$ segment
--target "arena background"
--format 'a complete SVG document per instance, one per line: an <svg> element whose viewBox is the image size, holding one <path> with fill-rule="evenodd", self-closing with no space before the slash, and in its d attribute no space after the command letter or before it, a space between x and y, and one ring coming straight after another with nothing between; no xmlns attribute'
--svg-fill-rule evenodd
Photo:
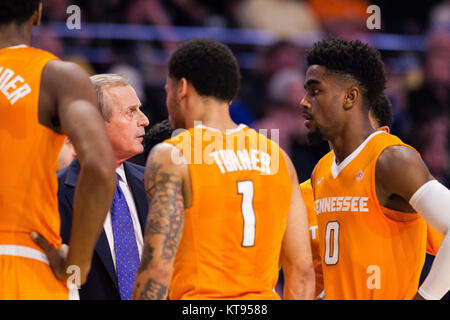
<svg viewBox="0 0 450 320"><path fill-rule="evenodd" d="M304 93L305 52L315 40L331 36L362 40L370 43L381 51L388 76L386 92L393 105L394 121L392 132L419 150L434 176L450 188L449 108L450 102L450 1L434 0L410 2L402 1L332 0L237 0L210 1L202 0L82 0L78 1L60 0L44 0L43 24L35 30L33 45L52 52L63 59L78 62L90 73L120 73L128 77L138 93L151 126L166 118L164 85L167 58L177 42L195 37L213 37L229 45L238 59L242 73L241 91L230 108L234 121L256 128L279 129L279 143L292 157L301 181L308 179L315 164L328 149L327 144L315 147L307 146L299 102ZM132 160L143 165L144 158L138 156Z"/></svg>

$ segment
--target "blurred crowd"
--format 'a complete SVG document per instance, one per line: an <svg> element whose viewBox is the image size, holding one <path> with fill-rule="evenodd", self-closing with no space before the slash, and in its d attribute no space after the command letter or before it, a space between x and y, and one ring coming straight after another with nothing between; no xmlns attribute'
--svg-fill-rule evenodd
<svg viewBox="0 0 450 320"><path fill-rule="evenodd" d="M120 73L127 77L143 103L143 110L150 120L150 127L166 118L164 85L166 73L165 59L179 40L172 26L201 27L224 29L268 29L274 36L274 42L266 45L242 44L229 44L238 59L245 56L252 62L242 66L242 81L240 94L231 107L232 118L239 123L244 123L256 129L267 129L269 137L275 138L292 158L301 181L308 179L316 163L328 150L327 143L312 147L307 145L305 129L299 103L304 94L305 52L308 48L296 40L315 34L365 40L365 35L377 33L424 36L424 47L415 51L381 50L388 77L386 92L392 103L394 118L392 132L419 151L434 176L449 188L450 186L450 0L429 1L402 5L392 1L337 0L95 0L46 0L42 24L34 40L34 45L52 52L62 58L80 63L90 73ZM107 23L149 25L160 27L164 41L142 41L83 38L63 38L57 36L51 26L51 22L65 22L68 16L67 9L73 3L81 8L82 29L84 23ZM366 10L373 3L381 8L381 30L368 30L365 23L369 15Z"/></svg>

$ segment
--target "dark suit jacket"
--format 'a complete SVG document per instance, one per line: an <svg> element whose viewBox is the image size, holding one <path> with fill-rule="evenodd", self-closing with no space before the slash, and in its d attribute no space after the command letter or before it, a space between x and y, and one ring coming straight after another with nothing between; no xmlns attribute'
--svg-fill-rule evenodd
<svg viewBox="0 0 450 320"><path fill-rule="evenodd" d="M79 292L81 300L95 300L93 299L108 300L113 299L120 300L117 278L108 241L105 232L103 230L96 245L94 253L90 272L85 283ZM80 164L76 158L68 167L58 173L58 195L59 209L61 220L61 227L60 232L63 243L69 244L72 221L72 213L74 192L80 170ZM124 169L128 184L133 195L143 236L148 209L144 184L144 167L128 162L123 162Z"/></svg>

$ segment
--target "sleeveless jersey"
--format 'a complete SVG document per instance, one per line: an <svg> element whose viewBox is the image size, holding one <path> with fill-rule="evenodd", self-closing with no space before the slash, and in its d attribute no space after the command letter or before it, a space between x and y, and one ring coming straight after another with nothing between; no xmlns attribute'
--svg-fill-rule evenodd
<svg viewBox="0 0 450 320"><path fill-rule="evenodd" d="M429 225L427 225L427 243L426 252L431 255L436 255L438 251L444 236L444 235L439 232L435 229Z"/></svg>
<svg viewBox="0 0 450 320"><path fill-rule="evenodd" d="M215 129L203 127L192 128L167 141L181 150L188 163L192 189L192 207L185 210L184 230L174 264L174 271L169 294L170 299L280 299L274 291L278 276L280 252L290 206L292 185L286 162L279 146L264 136L241 124L238 128L223 133Z"/></svg>
<svg viewBox="0 0 450 320"><path fill-rule="evenodd" d="M58 248L61 244L60 231L60 223L57 198L57 158L64 141L65 135L59 135L38 123L38 109L40 85L42 70L49 61L57 58L49 52L26 46L0 49L0 147L1 153L0 166L0 245L9 244L26 246L42 251L31 239L29 233L34 231L39 233L46 238L49 243Z"/></svg>
<svg viewBox="0 0 450 320"><path fill-rule="evenodd" d="M322 260L320 254L319 240L318 227L316 215L314 208L314 199L312 187L310 178L308 180L300 184L300 188L305 205L307 210L309 227L311 239L311 247L312 253L313 263L315 274L315 281L316 285L315 296L316 297L323 291L324 287L323 283Z"/></svg>
<svg viewBox="0 0 450 320"><path fill-rule="evenodd" d="M378 131L369 136L360 146L339 165L335 165L335 157L332 151L323 157L316 166L312 177L315 202L315 209L318 221L325 291L325 298L330 300L339 299L412 299L417 292L420 274L424 262L426 245L426 223L418 214L402 213L381 206L377 199L375 187L375 168L378 157L388 147L396 145L406 146L398 137ZM396 220L390 219L395 214Z"/></svg>

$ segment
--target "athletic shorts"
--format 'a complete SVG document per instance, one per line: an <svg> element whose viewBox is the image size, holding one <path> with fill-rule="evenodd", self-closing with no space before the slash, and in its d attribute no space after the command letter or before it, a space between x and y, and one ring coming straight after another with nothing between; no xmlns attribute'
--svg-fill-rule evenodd
<svg viewBox="0 0 450 320"><path fill-rule="evenodd" d="M69 290L64 281L57 279L50 268L46 255L38 250L24 246L14 245L0 245L0 300L66 300L71 299L75 300L79 299L77 289L73 290Z"/></svg>

